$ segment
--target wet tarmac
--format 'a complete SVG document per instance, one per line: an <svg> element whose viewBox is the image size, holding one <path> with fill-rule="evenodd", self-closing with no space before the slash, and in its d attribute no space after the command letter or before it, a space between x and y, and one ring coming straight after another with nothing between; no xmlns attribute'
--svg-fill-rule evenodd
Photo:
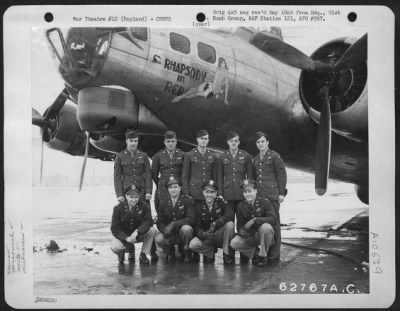
<svg viewBox="0 0 400 311"><path fill-rule="evenodd" d="M301 192L305 197L303 185L296 187L299 197L293 198L288 197L281 209L283 245L281 251L281 260L262 268L249 264L241 264L237 252L234 266L223 266L222 250L218 250L214 264L193 263L185 264L181 262L165 263L160 252L160 261L143 267L139 262L118 264L116 256L110 251L109 244L111 238L109 227L114 199L110 189L89 188L83 193L77 194L75 189L35 187L33 195L34 209L34 295L69 295L73 294L98 295L175 294L245 294L360 293L369 293L368 248L368 207L354 200L347 188L343 190L339 184L331 197L327 197L321 201L310 199L302 200ZM47 252L45 247L51 239L55 240L60 248L59 252L51 253ZM140 244L136 244L136 259L140 252ZM327 204L328 200L335 200L331 205Z"/></svg>

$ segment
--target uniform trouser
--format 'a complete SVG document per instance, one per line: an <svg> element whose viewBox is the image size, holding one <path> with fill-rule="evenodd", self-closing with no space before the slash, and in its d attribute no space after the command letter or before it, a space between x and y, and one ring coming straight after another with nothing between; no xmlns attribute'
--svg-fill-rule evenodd
<svg viewBox="0 0 400 311"><path fill-rule="evenodd" d="M172 236L167 238L164 234L160 232L156 235L155 240L158 248L162 248L166 254L167 252L168 254L169 246L177 244L182 245L184 250L188 250L189 246L189 244L193 236L193 228L189 225L184 225L180 228L178 233Z"/></svg>
<svg viewBox="0 0 400 311"><path fill-rule="evenodd" d="M151 248L155 237L157 233L157 229L153 227L152 227L144 234L142 247L141 249L141 253L148 255L150 254ZM114 253L118 254L123 251L128 251L134 248L131 248L129 244L131 244L131 243L124 241L122 241L114 237L113 238L111 242L111 249ZM139 242L134 242L137 243L141 243Z"/></svg>
<svg viewBox="0 0 400 311"><path fill-rule="evenodd" d="M277 217L277 222L276 227L277 229L275 233L275 244L271 247L269 252L268 257L273 258L278 258L280 257L281 239L280 217L280 213L279 212L280 208L280 204L278 200L270 200L274 209L275 213Z"/></svg>
<svg viewBox="0 0 400 311"><path fill-rule="evenodd" d="M229 253L229 246L232 239L234 235L234 226L233 222L229 221L222 227L218 229L215 233L215 242L208 243L207 240L201 241L198 237L194 237L189 244L189 248L193 251L200 253L208 257L213 257L214 253L214 247L220 248L222 247L224 253L228 255Z"/></svg>
<svg viewBox="0 0 400 311"><path fill-rule="evenodd" d="M260 244L260 250L259 255L263 257L267 256L269 248L274 242L274 231L272 226L267 223L263 223L259 228L255 235L246 238L236 235L232 240L230 244L232 248L238 251L243 254L247 257L251 259L254 255L256 247Z"/></svg>

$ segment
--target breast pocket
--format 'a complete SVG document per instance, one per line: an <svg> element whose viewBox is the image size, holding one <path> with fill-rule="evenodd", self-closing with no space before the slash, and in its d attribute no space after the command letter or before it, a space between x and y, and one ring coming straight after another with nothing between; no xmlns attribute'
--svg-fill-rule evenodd
<svg viewBox="0 0 400 311"><path fill-rule="evenodd" d="M130 161L124 160L126 161L122 161L121 164L123 175L128 175L128 176L133 174L133 165L131 161Z"/></svg>

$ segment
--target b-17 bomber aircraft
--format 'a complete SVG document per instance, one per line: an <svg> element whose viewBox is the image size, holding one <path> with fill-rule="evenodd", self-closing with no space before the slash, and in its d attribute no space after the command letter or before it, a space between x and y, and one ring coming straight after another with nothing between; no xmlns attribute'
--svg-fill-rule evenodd
<svg viewBox="0 0 400 311"><path fill-rule="evenodd" d="M273 149L280 153L288 167L315 173L315 189L320 196L326 192L328 177L355 184L359 200L368 203L368 124L367 89L367 34L359 38L340 38L325 43L309 56L283 41L280 28L272 27L270 31L258 31L252 28L239 27L231 30L202 28L194 29L137 28L72 28L65 32L58 28L47 29L46 36L60 73L65 83L65 88L41 116L34 108L32 123L41 127L43 141L51 148L84 158L81 181L87 157L110 161L125 147L125 132L127 128L136 129L141 135L140 148L151 156L163 147L163 134L168 128L176 132L180 148L187 150L193 146L196 130L205 129L210 133L210 147L216 150L226 149L226 133L232 129L240 134L242 148L256 155L255 132L260 130L268 133Z"/></svg>

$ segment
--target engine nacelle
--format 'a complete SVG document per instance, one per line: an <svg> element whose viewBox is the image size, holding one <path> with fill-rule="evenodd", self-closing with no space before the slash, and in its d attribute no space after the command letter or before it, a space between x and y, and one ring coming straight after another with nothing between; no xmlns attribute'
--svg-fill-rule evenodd
<svg viewBox="0 0 400 311"><path fill-rule="evenodd" d="M359 141L368 141L368 126L367 71L367 63L364 62L356 66L346 68L338 72L335 80L329 91L332 126L333 131L343 136ZM300 78L299 87L300 98L304 107L315 122L319 123L321 105L324 100L324 96L322 89L326 82L326 78L319 73L311 71L302 71ZM310 57L314 60L319 60L325 63L335 63L347 49L356 39L350 38L340 38L329 42L317 49Z"/></svg>
<svg viewBox="0 0 400 311"><path fill-rule="evenodd" d="M77 113L80 129L104 135L109 135L118 134L124 131L128 128L133 128L141 132L159 134L164 132L167 128L164 123L145 106L136 101L134 95L130 92L125 90L108 87L90 87L79 90L78 99L78 109Z"/></svg>
<svg viewBox="0 0 400 311"><path fill-rule="evenodd" d="M86 136L85 132L80 129L77 119L77 109L75 104L67 102L56 116L54 121L52 119L53 127L49 128L49 138L46 142L48 146L52 149L58 150L75 156L81 156L85 154ZM105 160L112 160L114 155L97 149L90 145L88 156L94 158Z"/></svg>
<svg viewBox="0 0 400 311"><path fill-rule="evenodd" d="M67 102L56 116L55 121L55 128L51 129L50 138L47 142L50 148L68 153L72 155L83 155L85 150L85 134L80 128L76 118L76 105Z"/></svg>

